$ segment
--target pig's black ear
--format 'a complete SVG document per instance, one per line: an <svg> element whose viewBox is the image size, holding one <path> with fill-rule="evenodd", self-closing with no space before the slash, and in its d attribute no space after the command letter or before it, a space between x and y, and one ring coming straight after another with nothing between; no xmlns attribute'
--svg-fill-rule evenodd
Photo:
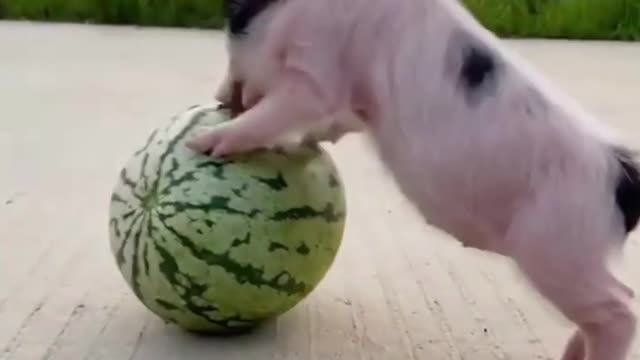
<svg viewBox="0 0 640 360"><path fill-rule="evenodd" d="M246 34L247 29L253 20L262 12L272 4L278 0L224 0L224 10L226 19L227 19L229 31L232 35L241 35Z"/></svg>

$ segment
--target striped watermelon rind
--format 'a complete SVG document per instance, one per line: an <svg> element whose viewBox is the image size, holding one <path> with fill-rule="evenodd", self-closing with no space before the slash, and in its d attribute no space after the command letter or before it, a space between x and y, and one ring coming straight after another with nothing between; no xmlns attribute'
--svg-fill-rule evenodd
<svg viewBox="0 0 640 360"><path fill-rule="evenodd" d="M198 132L231 118L226 111L217 107L199 105L188 109L151 134L143 147L134 153L120 173L111 198L109 235L111 248L120 272L139 300L156 315L189 331L216 333L233 333L253 328L265 320L288 311L314 290L332 265L340 246L345 224L346 206L343 185L330 155L320 145L307 145L285 150L264 150L223 159L215 159L192 151L185 146L186 140Z"/></svg>

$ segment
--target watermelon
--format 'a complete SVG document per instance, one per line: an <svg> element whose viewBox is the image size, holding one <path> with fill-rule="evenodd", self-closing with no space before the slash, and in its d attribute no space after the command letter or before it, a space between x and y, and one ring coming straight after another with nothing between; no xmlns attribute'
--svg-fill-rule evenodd
<svg viewBox="0 0 640 360"><path fill-rule="evenodd" d="M225 158L213 158L190 150L184 143L194 134L231 119L230 113L220 107L198 105L182 112L150 135L145 145L133 154L120 173L110 201L110 246L119 270L134 294L152 313L189 331L212 333L233 333L248 330L291 309L315 289L332 265L341 243L345 222L346 208L343 186L338 172L328 153L318 144L301 145L295 148L262 150Z"/></svg>

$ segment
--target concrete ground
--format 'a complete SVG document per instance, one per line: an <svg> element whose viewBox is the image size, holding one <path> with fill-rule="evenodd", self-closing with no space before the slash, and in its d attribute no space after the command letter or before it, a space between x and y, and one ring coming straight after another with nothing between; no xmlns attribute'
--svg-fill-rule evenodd
<svg viewBox="0 0 640 360"><path fill-rule="evenodd" d="M107 241L107 208L110 192L121 165L155 125L192 104L210 102L214 86L221 80L226 59L221 34L214 32L0 22L0 360L156 360L377 359L383 360L424 359L556 359L571 328L528 288L505 260L465 249L420 222L357 135L332 148L349 191L350 215L344 245L332 271L308 300L286 315L249 336L229 339L191 337L163 324L136 301L115 268ZM640 112L635 104L640 87L640 44L547 41L512 41L508 44L521 52L560 85L625 134L633 146L640 147ZM621 272L633 287L640 291L640 248L636 234L630 241ZM640 347L636 346L632 358L640 360Z"/></svg>

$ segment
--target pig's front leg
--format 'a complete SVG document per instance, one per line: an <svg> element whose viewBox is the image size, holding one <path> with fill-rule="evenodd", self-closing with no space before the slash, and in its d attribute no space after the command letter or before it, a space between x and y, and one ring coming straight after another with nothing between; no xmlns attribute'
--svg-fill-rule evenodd
<svg viewBox="0 0 640 360"><path fill-rule="evenodd" d="M194 150L201 152L210 152L212 156L225 156L250 151L275 144L277 140L291 131L313 127L315 122L319 122L328 112L328 108L321 99L314 91L313 84L301 74L295 73L290 73L270 92L254 106L231 121L222 124L205 133L189 141L187 145Z"/></svg>

